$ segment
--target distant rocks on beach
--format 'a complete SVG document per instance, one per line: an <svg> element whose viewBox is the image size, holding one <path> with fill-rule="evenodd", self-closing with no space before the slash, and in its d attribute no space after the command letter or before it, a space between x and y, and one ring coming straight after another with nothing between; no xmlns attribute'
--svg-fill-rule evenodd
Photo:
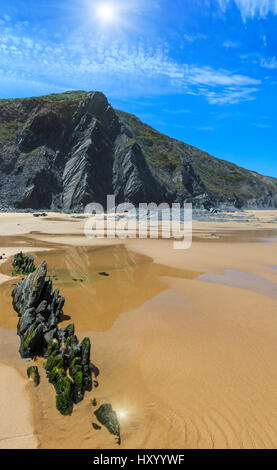
<svg viewBox="0 0 277 470"><path fill-rule="evenodd" d="M35 271L35 266L33 257L31 257L20 252L20 253L16 254L14 258L13 265L13 276L16 276L20 274L26 275L31 273Z"/></svg>
<svg viewBox="0 0 277 470"><path fill-rule="evenodd" d="M33 216L36 217L47 217L47 213L43 212L44 213L33 213Z"/></svg>

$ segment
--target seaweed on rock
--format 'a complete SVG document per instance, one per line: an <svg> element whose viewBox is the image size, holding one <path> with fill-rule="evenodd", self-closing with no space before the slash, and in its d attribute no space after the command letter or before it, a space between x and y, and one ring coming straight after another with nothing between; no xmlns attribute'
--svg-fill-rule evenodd
<svg viewBox="0 0 277 470"><path fill-rule="evenodd" d="M13 306L19 317L18 328L18 334L21 340L20 353L22 357L30 357L41 356L46 358L45 367L48 380L54 385L56 392L56 408L64 415L71 415L73 408L73 404L81 401L86 390L92 390L92 367L90 360L91 343L89 338L84 338L80 345L75 333L74 323L59 330L58 325L62 318L62 311L65 300L59 293L59 289L53 291L51 279L46 280L47 272L47 266L45 260L31 273L17 283L12 293L13 301ZM28 368L28 376L36 377L34 368ZM26 256L22 254L23 259Z"/></svg>
<svg viewBox="0 0 277 470"><path fill-rule="evenodd" d="M102 404L94 413L96 417L101 424L107 428L110 433L118 438L116 442L120 445L121 441L120 434L120 426L116 413L113 409L111 404Z"/></svg>
<svg viewBox="0 0 277 470"><path fill-rule="evenodd" d="M35 271L35 267L34 260L33 258L26 255L21 252L17 253L14 257L13 266L13 276L16 276L20 274L25 275L27 275Z"/></svg>
<svg viewBox="0 0 277 470"><path fill-rule="evenodd" d="M40 376L38 371L38 367L36 366L29 366L27 370L27 375L29 379L33 381L35 386L38 386L40 382Z"/></svg>

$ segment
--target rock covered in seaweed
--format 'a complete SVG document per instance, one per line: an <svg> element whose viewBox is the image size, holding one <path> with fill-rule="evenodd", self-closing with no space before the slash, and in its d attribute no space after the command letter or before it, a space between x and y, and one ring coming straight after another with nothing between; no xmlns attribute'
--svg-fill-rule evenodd
<svg viewBox="0 0 277 470"><path fill-rule="evenodd" d="M20 274L25 275L27 275L35 271L35 266L33 257L31 257L20 252L21 253L17 253L14 257L13 266L13 276L16 276Z"/></svg>
<svg viewBox="0 0 277 470"><path fill-rule="evenodd" d="M89 337L85 337L82 342L81 345L82 358L83 376L83 385L85 390L90 391L92 388L92 380L90 362L91 345Z"/></svg>
<svg viewBox="0 0 277 470"><path fill-rule="evenodd" d="M46 280L47 272L47 263L43 261L36 270L19 281L12 292L13 306L19 317L18 328L18 334L21 340L20 353L23 357L46 356L45 368L48 379L54 385L56 392L56 408L64 415L71 415L73 408L73 404L81 401L86 390L92 390L92 374L93 368L90 362L91 343L89 338L84 338L80 345L73 324L59 330L58 324L62 317L62 311L65 301L64 297L59 295L59 289L53 291L51 279ZM33 366L28 369L27 373L35 382L39 381L38 369ZM22 258L26 257L22 252Z"/></svg>
<svg viewBox="0 0 277 470"><path fill-rule="evenodd" d="M20 350L19 350L22 357L28 357L28 356L32 357L39 356L43 354L43 346L44 342L43 329L43 324L36 322L29 327L24 336L21 336L21 341Z"/></svg>
<svg viewBox="0 0 277 470"><path fill-rule="evenodd" d="M67 377L60 377L57 382L55 387L57 395L56 396L56 406L60 413L64 415L71 415L72 411L73 411L72 394L72 381Z"/></svg>
<svg viewBox="0 0 277 470"><path fill-rule="evenodd" d="M50 344L47 353L47 360L45 364L48 379L55 387L57 395L56 398L57 409L63 414L71 414L73 407L73 403L78 403L83 399L85 391L91 389L92 385L92 371L90 363L90 355L87 355L88 350L90 354L90 342L89 338L85 338L86 351L83 354L83 341L80 346L78 340L74 333L74 325L72 324L65 328L59 331L58 340L53 340ZM63 380L66 376L68 380ZM68 378L67 370L70 376Z"/></svg>
<svg viewBox="0 0 277 470"><path fill-rule="evenodd" d="M102 404L94 413L96 417L101 424L106 427L111 434L116 436L118 439L118 444L122 443L121 442L120 433L120 426L116 413L113 409L111 404Z"/></svg>
<svg viewBox="0 0 277 470"><path fill-rule="evenodd" d="M67 358L69 367L69 373L72 378L73 382L73 399L76 404L83 399L84 394L86 390L90 391L92 387L92 373L90 361L90 352L91 346L89 338L84 338L80 346L78 339L74 334L74 329L71 335L67 338L65 346L65 354Z"/></svg>
<svg viewBox="0 0 277 470"><path fill-rule="evenodd" d="M63 351L60 350L60 345L58 340L52 340L48 348L47 355L47 360L44 366L46 370L47 376L50 382L54 385L56 392L56 407L61 414L66 415L70 415L73 411L72 388L72 382L68 376L67 378L67 369L66 362L63 355Z"/></svg>
<svg viewBox="0 0 277 470"><path fill-rule="evenodd" d="M38 386L40 382L40 376L38 371L38 367L36 366L29 366L27 370L27 374L28 378L34 382L35 386Z"/></svg>

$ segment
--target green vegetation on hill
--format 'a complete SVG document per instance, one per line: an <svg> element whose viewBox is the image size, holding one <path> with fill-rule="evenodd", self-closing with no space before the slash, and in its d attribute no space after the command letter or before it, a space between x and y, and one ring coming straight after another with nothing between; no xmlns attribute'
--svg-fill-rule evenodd
<svg viewBox="0 0 277 470"><path fill-rule="evenodd" d="M147 160L153 167L157 167L163 169L173 170L181 166L182 163L179 152L174 148L173 139L171 139L167 136L158 132L149 126L143 123L135 116L131 114L116 110L118 116L132 131L134 137L142 148Z"/></svg>
<svg viewBox="0 0 277 470"><path fill-rule="evenodd" d="M79 100L85 97L88 93L88 92L80 90L76 91L70 91L62 93L57 93L46 95L41 96L40 99L50 102L51 102L74 101Z"/></svg>
<svg viewBox="0 0 277 470"><path fill-rule="evenodd" d="M251 197L256 198L262 196L264 185L269 190L276 191L276 179L262 176L254 172L249 171L229 162L214 157L194 147L172 138L157 131L144 123L134 115L118 110L116 110L119 117L131 130L135 138L140 145L145 155L147 160L158 172L160 177L168 184L170 184L173 170L180 170L187 161L190 164L205 186L206 190L212 193L217 197L221 199L232 198L235 196L242 201ZM176 182L174 184L176 188Z"/></svg>
<svg viewBox="0 0 277 470"><path fill-rule="evenodd" d="M8 121L0 122L0 146L2 146L12 142L15 138L17 131L19 127L19 123L15 120L11 120L13 121Z"/></svg>
<svg viewBox="0 0 277 470"><path fill-rule="evenodd" d="M62 93L55 93L46 95L38 96L40 97L20 98L16 98L0 99L0 106L6 104L13 102L22 101L32 99L37 99L49 102L53 102L74 101L79 100L85 97L88 93L88 92L81 90L71 90L73 91L69 91Z"/></svg>

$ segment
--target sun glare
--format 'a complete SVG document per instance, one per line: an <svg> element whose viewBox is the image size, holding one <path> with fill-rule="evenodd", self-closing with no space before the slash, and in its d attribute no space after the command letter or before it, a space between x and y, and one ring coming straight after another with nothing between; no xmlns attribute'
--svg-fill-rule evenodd
<svg viewBox="0 0 277 470"><path fill-rule="evenodd" d="M127 411L122 410L121 409L118 413L119 418L122 419L126 418L127 413L125 412Z"/></svg>
<svg viewBox="0 0 277 470"><path fill-rule="evenodd" d="M115 8L112 4L108 3L101 3L97 8L97 15L100 20L104 22L108 23L112 22L116 20L116 13Z"/></svg>

